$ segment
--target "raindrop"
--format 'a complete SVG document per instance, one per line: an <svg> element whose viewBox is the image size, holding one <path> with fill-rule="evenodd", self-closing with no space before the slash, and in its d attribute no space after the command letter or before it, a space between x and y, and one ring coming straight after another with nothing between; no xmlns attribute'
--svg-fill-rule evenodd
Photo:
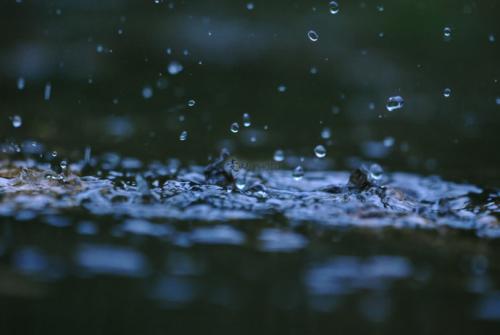
<svg viewBox="0 0 500 335"><path fill-rule="evenodd" d="M11 121L12 125L14 128L18 128L22 126L22 120L21 116L17 115L15 115L11 117Z"/></svg>
<svg viewBox="0 0 500 335"><path fill-rule="evenodd" d="M176 61L172 61L168 66L167 71L168 69L168 73L172 75L176 75L183 71L183 65Z"/></svg>
<svg viewBox="0 0 500 335"><path fill-rule="evenodd" d="M191 107L195 106L196 102L194 99L190 99L187 104L190 108Z"/></svg>
<svg viewBox="0 0 500 335"><path fill-rule="evenodd" d="M314 42L318 41L319 37L318 33L313 30L309 30L307 34L308 37L310 41Z"/></svg>
<svg viewBox="0 0 500 335"><path fill-rule="evenodd" d="M278 89L278 92L283 93L286 91L287 87L285 86L286 85L280 84L277 89Z"/></svg>
<svg viewBox="0 0 500 335"><path fill-rule="evenodd" d="M443 96L446 98L449 98L450 97L452 92L450 88L445 88L443 92Z"/></svg>
<svg viewBox="0 0 500 335"><path fill-rule="evenodd" d="M449 27L445 27L443 30L443 37L445 41L449 41L451 38L452 33L452 29Z"/></svg>
<svg viewBox="0 0 500 335"><path fill-rule="evenodd" d="M394 145L395 141L396 140L392 137L386 137L383 141L384 146L387 147L392 147Z"/></svg>
<svg viewBox="0 0 500 335"><path fill-rule="evenodd" d="M152 98L153 94L153 90L151 86L147 85L149 86L145 86L142 90L142 95L144 99L148 99Z"/></svg>
<svg viewBox="0 0 500 335"><path fill-rule="evenodd" d="M494 43L496 40L495 35L493 34L489 34L488 39L489 42Z"/></svg>
<svg viewBox="0 0 500 335"><path fill-rule="evenodd" d="M496 97L495 101L497 105L500 105L500 96L498 97Z"/></svg>
<svg viewBox="0 0 500 335"><path fill-rule="evenodd" d="M65 160L63 160L60 162L60 166L62 170L66 170L68 167L68 162Z"/></svg>
<svg viewBox="0 0 500 335"><path fill-rule="evenodd" d="M386 109L390 112L400 109L404 106L404 99L400 96L391 96L393 97L389 97L386 104Z"/></svg>
<svg viewBox="0 0 500 335"><path fill-rule="evenodd" d="M18 78L17 82L17 86L18 90L23 90L25 87L25 79L23 77L19 77L21 78Z"/></svg>
<svg viewBox="0 0 500 335"><path fill-rule="evenodd" d="M318 145L314 148L314 152L316 156L316 157L320 158L324 158L325 157L327 153L326 148L322 145Z"/></svg>
<svg viewBox="0 0 500 335"><path fill-rule="evenodd" d="M44 93L44 100L48 101L49 100L50 100L51 95L52 87L50 82L47 82L45 86Z"/></svg>
<svg viewBox="0 0 500 335"><path fill-rule="evenodd" d="M52 151L50 154L50 155L52 158L56 158L58 154L57 151Z"/></svg>
<svg viewBox="0 0 500 335"><path fill-rule="evenodd" d="M104 48L102 44L101 46L100 44L96 46L96 51L97 53L101 53L104 52Z"/></svg>
<svg viewBox="0 0 500 335"><path fill-rule="evenodd" d="M252 10L255 8L254 3L250 2L246 4L246 6L247 10L251 11Z"/></svg>
<svg viewBox="0 0 500 335"><path fill-rule="evenodd" d="M284 151L282 150L276 150L273 157L274 161L279 162L280 162L284 161L285 157Z"/></svg>
<svg viewBox="0 0 500 335"><path fill-rule="evenodd" d="M329 6L329 10L331 14L336 14L338 13L340 9L338 3L335 1L330 1Z"/></svg>
<svg viewBox="0 0 500 335"><path fill-rule="evenodd" d="M188 136L188 132L185 130L183 131L182 131L179 137L179 140L182 141L186 141Z"/></svg>
<svg viewBox="0 0 500 335"><path fill-rule="evenodd" d="M323 128L323 130L321 132L321 138L327 140L328 138L329 140L331 136L331 132L330 128Z"/></svg>
<svg viewBox="0 0 500 335"><path fill-rule="evenodd" d="M233 122L235 123L232 123L230 127L230 131L233 133L238 133L240 127L238 123L237 122Z"/></svg>
<svg viewBox="0 0 500 335"><path fill-rule="evenodd" d="M304 171L302 167L302 166L298 165L293 171L292 175L295 180L297 180L297 181L302 179L304 175Z"/></svg>
<svg viewBox="0 0 500 335"><path fill-rule="evenodd" d="M381 178L382 180L383 174L384 172L382 167L378 164L375 163L371 165L369 169L369 178L373 181L379 181Z"/></svg>
<svg viewBox="0 0 500 335"><path fill-rule="evenodd" d="M384 5L380 4L378 5L377 6L377 11L379 12L383 12L385 8L384 9Z"/></svg>
<svg viewBox="0 0 500 335"><path fill-rule="evenodd" d="M249 114L248 113L244 113L243 116L243 125L244 127L248 127L251 126L251 118Z"/></svg>
<svg viewBox="0 0 500 335"><path fill-rule="evenodd" d="M310 71L310 74L314 75L318 73L318 69L317 68L313 66L312 68L311 66L309 73Z"/></svg>

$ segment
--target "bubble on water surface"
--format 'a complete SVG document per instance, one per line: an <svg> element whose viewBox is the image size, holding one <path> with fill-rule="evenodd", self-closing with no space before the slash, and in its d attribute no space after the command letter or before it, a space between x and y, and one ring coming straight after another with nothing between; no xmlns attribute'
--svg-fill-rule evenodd
<svg viewBox="0 0 500 335"><path fill-rule="evenodd" d="M307 34L308 37L310 41L315 42L317 42L319 38L319 36L317 32L313 30L309 30Z"/></svg>
<svg viewBox="0 0 500 335"><path fill-rule="evenodd" d="M329 11L331 14L335 14L339 13L340 8L339 7L338 3L335 1L330 1L329 4Z"/></svg>
<svg viewBox="0 0 500 335"><path fill-rule="evenodd" d="M243 116L243 126L246 127L250 127L251 125L251 118L249 114L248 113L244 113Z"/></svg>
<svg viewBox="0 0 500 335"><path fill-rule="evenodd" d="M168 73L172 75L176 75L183 71L184 68L183 65L176 61L171 61L173 62L170 62L167 68Z"/></svg>
<svg viewBox="0 0 500 335"><path fill-rule="evenodd" d="M443 91L443 95L445 98L449 98L451 96L452 90L449 88L445 88Z"/></svg>
<svg viewBox="0 0 500 335"><path fill-rule="evenodd" d="M144 99L149 99L153 97L153 89L150 85L146 86L142 89L142 95Z"/></svg>
<svg viewBox="0 0 500 335"><path fill-rule="evenodd" d="M386 105L386 109L390 112L400 109L404 106L404 99L400 96L392 96L388 98Z"/></svg>
<svg viewBox="0 0 500 335"><path fill-rule="evenodd" d="M304 171L302 167L302 166L298 165L293 171L292 175L295 180L298 181L302 179L304 175Z"/></svg>
<svg viewBox="0 0 500 335"><path fill-rule="evenodd" d="M21 116L17 115L15 115L10 118L11 120L12 125L14 128L18 128L22 126L22 120Z"/></svg>
<svg viewBox="0 0 500 335"><path fill-rule="evenodd" d="M240 128L239 124L237 122L233 122L235 123L232 123L230 127L230 131L233 133L238 133L238 132Z"/></svg>
<svg viewBox="0 0 500 335"><path fill-rule="evenodd" d="M273 157L274 161L279 162L280 162L284 161L285 157L284 151L282 150L276 150Z"/></svg>
<svg viewBox="0 0 500 335"><path fill-rule="evenodd" d="M325 157L327 153L326 148L322 145L318 145L314 148L314 152L316 156L316 157L320 158L324 158Z"/></svg>
<svg viewBox="0 0 500 335"><path fill-rule="evenodd" d="M186 141L188 137L188 133L185 129L184 131L182 131L179 137L179 140L182 141Z"/></svg>

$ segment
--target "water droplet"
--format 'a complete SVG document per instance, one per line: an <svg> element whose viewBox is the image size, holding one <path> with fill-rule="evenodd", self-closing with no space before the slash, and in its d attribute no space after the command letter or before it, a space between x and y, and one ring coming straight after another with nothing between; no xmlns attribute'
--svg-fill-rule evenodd
<svg viewBox="0 0 500 335"><path fill-rule="evenodd" d="M394 145L395 141L396 140L392 137L386 137L383 141L384 146L387 147L392 147Z"/></svg>
<svg viewBox="0 0 500 335"><path fill-rule="evenodd" d="M330 1L329 6L329 10L331 14L336 14L338 13L340 9L338 3L335 1Z"/></svg>
<svg viewBox="0 0 500 335"><path fill-rule="evenodd" d="M310 69L310 74L315 75L318 73L318 69L316 67L312 66Z"/></svg>
<svg viewBox="0 0 500 335"><path fill-rule="evenodd" d="M185 130L183 131L182 131L179 137L179 140L182 141L186 141L188 136L188 132Z"/></svg>
<svg viewBox="0 0 500 335"><path fill-rule="evenodd" d="M496 97L495 101L497 105L500 105L500 96L498 97Z"/></svg>
<svg viewBox="0 0 500 335"><path fill-rule="evenodd" d="M302 179L304 175L304 171L302 167L302 166L298 165L293 171L292 175L295 180L297 180L297 181Z"/></svg>
<svg viewBox="0 0 500 335"><path fill-rule="evenodd" d="M15 128L18 128L22 126L22 120L21 116L17 115L15 115L11 117L12 126Z"/></svg>
<svg viewBox="0 0 500 335"><path fill-rule="evenodd" d="M386 109L390 112L400 109L404 106L404 99L400 96L391 96L393 97L389 97L386 104Z"/></svg>
<svg viewBox="0 0 500 335"><path fill-rule="evenodd" d="M230 127L230 131L233 133L238 133L238 132L240 128L239 124L237 122L233 122L235 123L232 123Z"/></svg>
<svg viewBox="0 0 500 335"><path fill-rule="evenodd" d="M446 98L449 98L450 97L452 92L450 88L445 88L443 92L443 96Z"/></svg>
<svg viewBox="0 0 500 335"><path fill-rule="evenodd" d="M167 70L169 74L174 75L176 75L183 71L183 65L176 61L172 61L168 66Z"/></svg>
<svg viewBox="0 0 500 335"><path fill-rule="evenodd" d="M250 2L246 4L247 11L248 10L250 11L253 10L255 6L254 3Z"/></svg>
<svg viewBox="0 0 500 335"><path fill-rule="evenodd" d="M320 158L324 158L325 157L327 153L326 148L322 145L318 145L314 148L314 152L316 156L316 157Z"/></svg>
<svg viewBox="0 0 500 335"><path fill-rule="evenodd" d="M248 127L251 126L251 118L249 114L248 113L244 113L243 116L243 125L244 127Z"/></svg>
<svg viewBox="0 0 500 335"><path fill-rule="evenodd" d="M68 167L68 162L65 160L63 160L60 162L60 166L62 170L66 170Z"/></svg>
<svg viewBox="0 0 500 335"><path fill-rule="evenodd" d="M327 140L328 138L329 140L331 136L331 132L330 128L326 128L326 127L322 129L321 134L321 138Z"/></svg>
<svg viewBox="0 0 500 335"><path fill-rule="evenodd" d="M96 46L96 51L97 53L101 53L104 52L104 48L102 44L101 46L100 44Z"/></svg>
<svg viewBox="0 0 500 335"><path fill-rule="evenodd" d="M50 82L47 82L45 86L44 93L44 100L48 101L49 100L50 100L51 95L52 87Z"/></svg>
<svg viewBox="0 0 500 335"><path fill-rule="evenodd" d="M496 40L495 35L493 34L489 34L488 39L488 40L490 43L494 43Z"/></svg>
<svg viewBox="0 0 500 335"><path fill-rule="evenodd" d="M238 176L235 181L235 185L237 189L241 191L245 189L246 185L246 181L244 177L245 176Z"/></svg>
<svg viewBox="0 0 500 335"><path fill-rule="evenodd" d="M18 90L23 90L25 87L25 79L23 77L19 77L21 78L18 78L17 82L17 86Z"/></svg>
<svg viewBox="0 0 500 335"><path fill-rule="evenodd" d="M284 151L282 150L276 150L273 157L274 161L279 162L280 162L284 161L285 157Z"/></svg>
<svg viewBox="0 0 500 335"><path fill-rule="evenodd" d="M377 4L377 8L376 6L378 12L383 12L384 10L385 9L383 4L379 4L378 6Z"/></svg>
<svg viewBox="0 0 500 335"><path fill-rule="evenodd" d="M50 154L50 155L52 158L56 158L58 154L57 151L52 151Z"/></svg>
<svg viewBox="0 0 500 335"><path fill-rule="evenodd" d="M449 41L451 39L452 33L452 29L449 27L445 27L443 30L443 37L445 41Z"/></svg>
<svg viewBox="0 0 500 335"><path fill-rule="evenodd" d="M151 86L147 85L149 86L145 86L142 90L142 95L144 99L148 99L152 98L153 94L153 90Z"/></svg>
<svg viewBox="0 0 500 335"><path fill-rule="evenodd" d="M319 37L318 33L313 30L309 30L307 34L308 37L310 41L314 42L318 41Z"/></svg>
<svg viewBox="0 0 500 335"><path fill-rule="evenodd" d="M196 102L194 99L190 99L187 104L190 108L191 107L195 106Z"/></svg>
<svg viewBox="0 0 500 335"><path fill-rule="evenodd" d="M278 89L278 92L283 93L286 91L287 87L285 86L286 85L280 84L277 89Z"/></svg>
<svg viewBox="0 0 500 335"><path fill-rule="evenodd" d="M371 165L369 169L369 177L371 181L379 181L381 178L382 180L383 174L384 172L382 167L378 164L375 163Z"/></svg>

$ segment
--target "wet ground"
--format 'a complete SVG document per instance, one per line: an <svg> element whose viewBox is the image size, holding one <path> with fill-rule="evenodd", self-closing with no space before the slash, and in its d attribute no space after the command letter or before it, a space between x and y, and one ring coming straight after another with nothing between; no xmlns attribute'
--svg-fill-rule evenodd
<svg viewBox="0 0 500 335"><path fill-rule="evenodd" d="M0 334L161 334L170 333L269 334L366 333L370 334L499 333L500 325L499 133L500 125L500 3L496 0L470 1L336 1L338 7L328 1L195 1L170 0L50 1L7 0L0 2L0 122Z"/></svg>

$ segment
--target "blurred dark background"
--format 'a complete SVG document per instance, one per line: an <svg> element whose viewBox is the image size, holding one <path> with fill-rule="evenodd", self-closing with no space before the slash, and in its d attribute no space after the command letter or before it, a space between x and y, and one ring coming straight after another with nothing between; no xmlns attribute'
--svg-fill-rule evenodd
<svg viewBox="0 0 500 335"><path fill-rule="evenodd" d="M90 146L95 154L112 151L144 160L178 158L186 162L206 163L208 156L226 145L240 156L250 159L271 160L276 149L283 149L288 156L314 157L312 148L321 143L328 147L327 163L320 168L346 169L359 160L377 161L390 171L400 170L439 175L449 179L498 187L500 106L499 1L413 0L339 1L340 13L330 14L329 1L187 1L67 0L63 1L3 0L0 6L1 51L0 56L0 140L15 142L34 140L69 157L82 157L84 147ZM401 95L405 101L405 108L389 113L385 108L387 97ZM251 114L252 127L242 127L242 113ZM13 128L10 119L17 114L22 118L22 127ZM232 122L240 122L241 131L234 135L229 129ZM320 38L314 43L306 36L309 30L315 30ZM331 139L321 138L323 128L331 129ZM185 130L189 133L186 141L179 141L179 134ZM444 38L445 27L451 28L451 38ZM452 89L450 98L442 95L446 88ZM192 98L194 106L187 105Z"/></svg>

